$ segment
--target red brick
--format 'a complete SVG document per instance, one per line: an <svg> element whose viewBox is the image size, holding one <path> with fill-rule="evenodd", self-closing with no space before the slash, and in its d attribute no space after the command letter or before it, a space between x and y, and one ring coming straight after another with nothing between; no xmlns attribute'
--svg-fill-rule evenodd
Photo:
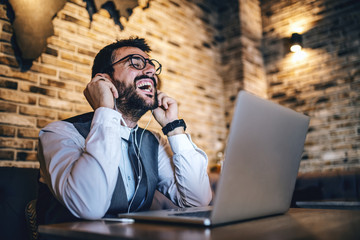
<svg viewBox="0 0 360 240"><path fill-rule="evenodd" d="M47 107L49 108L62 110L71 111L72 109L72 104L66 101L64 101L57 99L48 98L40 97L39 100L39 105L43 107Z"/></svg>
<svg viewBox="0 0 360 240"><path fill-rule="evenodd" d="M83 95L76 92L67 92L59 91L59 99L68 101L78 103L86 102L86 100L84 96Z"/></svg>
<svg viewBox="0 0 360 240"><path fill-rule="evenodd" d="M30 117L18 115L13 113L2 113L0 116L0 123L6 124L9 125L19 126L30 127L34 127L36 119L34 117Z"/></svg>
<svg viewBox="0 0 360 240"><path fill-rule="evenodd" d="M35 104L36 102L36 97L32 96L28 96L25 94L18 91L9 90L5 89L0 89L0 99L12 102L23 103L31 104Z"/></svg>
<svg viewBox="0 0 360 240"><path fill-rule="evenodd" d="M16 128L12 126L2 125L0 125L0 136L5 137L13 137L15 136Z"/></svg>
<svg viewBox="0 0 360 240"><path fill-rule="evenodd" d="M43 63L52 65L57 67L58 68L62 68L70 70L73 70L74 68L74 64L61 60L56 57L45 54L44 53L41 57L41 62Z"/></svg>
<svg viewBox="0 0 360 240"><path fill-rule="evenodd" d="M95 57L97 53L97 52L90 50L79 47L77 51L78 51L79 54L81 54L89 56L92 58L96 58Z"/></svg>
<svg viewBox="0 0 360 240"><path fill-rule="evenodd" d="M46 108L37 107L29 106L20 106L20 108L19 113L25 115L39 117L44 117L52 119L55 119L57 115L57 111Z"/></svg>
<svg viewBox="0 0 360 240"><path fill-rule="evenodd" d="M14 55L14 50L11 44L9 43L2 43L1 45L0 43L1 48L1 52L6 54L9 55Z"/></svg>
<svg viewBox="0 0 360 240"><path fill-rule="evenodd" d="M54 88L60 88L69 90L73 90L74 89L74 85L71 84L63 81L61 79L61 81L54 79L45 78L41 77L40 80L40 85L44 86L48 86Z"/></svg>
<svg viewBox="0 0 360 240"><path fill-rule="evenodd" d="M13 28L11 24L12 23L6 22L4 22L2 26L2 30L5 32L9 33L13 33Z"/></svg>
<svg viewBox="0 0 360 240"><path fill-rule="evenodd" d="M23 151L19 151L21 152L17 152L16 156L16 160L19 161L38 161L37 157L37 153L35 152Z"/></svg>
<svg viewBox="0 0 360 240"><path fill-rule="evenodd" d="M56 91L48 88L43 88L38 86L26 84L21 84L20 90L24 92L28 92L33 93L44 95L52 97L55 97L56 95Z"/></svg>
<svg viewBox="0 0 360 240"><path fill-rule="evenodd" d="M8 66L0 65L0 75L3 75L12 78L21 79L19 80L24 80L32 82L37 82L38 76L31 72L20 72L18 69L12 68Z"/></svg>
<svg viewBox="0 0 360 240"><path fill-rule="evenodd" d="M47 67L44 66L37 63L33 63L32 67L29 69L35 72L42 73L48 75L50 75L55 76L57 72L57 70L53 68Z"/></svg>
<svg viewBox="0 0 360 240"><path fill-rule="evenodd" d="M88 112L93 111L93 110L90 105L86 102L83 103L85 104L75 104L75 110L77 114Z"/></svg>
<svg viewBox="0 0 360 240"><path fill-rule="evenodd" d="M5 138L0 138L0 147L3 148L8 148L21 149L25 149L32 150L34 146L34 141L25 139L21 139Z"/></svg>
<svg viewBox="0 0 360 240"><path fill-rule="evenodd" d="M0 64L3 64L9 66L15 67L19 67L19 65L16 60L15 57L5 56L0 56Z"/></svg>
<svg viewBox="0 0 360 240"><path fill-rule="evenodd" d="M7 10L6 5L2 4L0 6L0 18L3 19L8 20L7 15Z"/></svg>
<svg viewBox="0 0 360 240"><path fill-rule="evenodd" d="M0 101L0 112L4 112L13 113L17 111L17 105L15 104L10 103L2 101Z"/></svg>
<svg viewBox="0 0 360 240"><path fill-rule="evenodd" d="M85 74L90 78L91 74L91 67L89 66L85 66L85 67L82 65L76 65L75 67L75 71L80 73Z"/></svg>
<svg viewBox="0 0 360 240"><path fill-rule="evenodd" d="M54 122L47 119L37 119L37 127L40 128L44 128L44 127L52 122Z"/></svg>
<svg viewBox="0 0 360 240"><path fill-rule="evenodd" d="M79 6L82 6L84 8L86 7L86 3L82 0L67 0L70 2L66 4L64 8L64 9L69 10L69 7L74 7L74 3L75 4Z"/></svg>
<svg viewBox="0 0 360 240"><path fill-rule="evenodd" d="M0 160L14 160L14 158L15 154L13 150L6 150L0 149Z"/></svg>
<svg viewBox="0 0 360 240"><path fill-rule="evenodd" d="M60 80L77 81L83 83L88 83L89 81L90 76L88 77L81 76L80 74L73 73L61 71L60 72L59 76Z"/></svg>
<svg viewBox="0 0 360 240"><path fill-rule="evenodd" d="M57 37L53 36L47 39L48 44L53 45L56 50L57 48L69 50L69 51L74 52L76 48L71 42L68 42L60 39Z"/></svg>
<svg viewBox="0 0 360 240"><path fill-rule="evenodd" d="M77 63L86 65L91 66L93 61L91 58L91 60L88 58L82 57L72 53L73 54L71 54L67 52L63 51L64 52L61 52L60 56L62 59Z"/></svg>
<svg viewBox="0 0 360 240"><path fill-rule="evenodd" d="M72 117L79 114L72 112L59 112L58 115L58 120L62 120Z"/></svg>
<svg viewBox="0 0 360 240"><path fill-rule="evenodd" d="M17 136L20 138L28 138L37 139L39 134L39 130L32 128L20 128L19 127Z"/></svg>
<svg viewBox="0 0 360 240"><path fill-rule="evenodd" d="M90 27L90 21L85 21L81 19L71 16L67 14L61 14L61 19L67 21L74 23L74 24L88 28Z"/></svg>
<svg viewBox="0 0 360 240"><path fill-rule="evenodd" d="M15 90L17 89L18 83L13 81L6 80L0 79L0 86L1 88L5 88Z"/></svg>
<svg viewBox="0 0 360 240"><path fill-rule="evenodd" d="M82 86L75 86L75 91L81 94L82 96L84 91L84 90L86 87L86 85Z"/></svg>

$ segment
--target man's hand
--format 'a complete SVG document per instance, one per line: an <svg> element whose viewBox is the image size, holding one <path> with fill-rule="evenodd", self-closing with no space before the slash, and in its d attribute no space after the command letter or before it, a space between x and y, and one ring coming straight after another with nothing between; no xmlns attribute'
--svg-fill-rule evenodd
<svg viewBox="0 0 360 240"><path fill-rule="evenodd" d="M93 109L94 110L95 110L100 107L107 107L113 109L114 107L114 98L118 98L118 92L116 88L112 82L111 83L110 76L107 74L103 74L99 73L95 75L95 76L87 85L83 93L89 103Z"/></svg>
<svg viewBox="0 0 360 240"><path fill-rule="evenodd" d="M153 114L158 123L163 127L164 127L169 123L173 121L178 119L178 106L176 100L166 95L165 93L158 91L158 97L159 107L155 109L154 108ZM184 133L184 129L182 128L177 128L167 134L169 136L177 134Z"/></svg>

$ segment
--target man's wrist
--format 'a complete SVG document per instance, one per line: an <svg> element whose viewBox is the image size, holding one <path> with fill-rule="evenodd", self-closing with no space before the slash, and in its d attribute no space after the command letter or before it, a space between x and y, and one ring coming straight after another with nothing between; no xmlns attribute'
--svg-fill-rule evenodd
<svg viewBox="0 0 360 240"><path fill-rule="evenodd" d="M185 132L184 128L182 127L178 127L173 130L169 132L168 133L167 135L168 137L179 134L184 134Z"/></svg>

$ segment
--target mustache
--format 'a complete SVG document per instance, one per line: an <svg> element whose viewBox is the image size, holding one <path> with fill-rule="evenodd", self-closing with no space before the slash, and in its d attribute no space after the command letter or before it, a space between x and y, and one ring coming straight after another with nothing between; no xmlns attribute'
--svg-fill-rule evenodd
<svg viewBox="0 0 360 240"><path fill-rule="evenodd" d="M151 77L147 75L142 75L135 77L134 82L134 84L138 81L142 79L151 79L153 82L154 88L157 89L157 85L155 77Z"/></svg>

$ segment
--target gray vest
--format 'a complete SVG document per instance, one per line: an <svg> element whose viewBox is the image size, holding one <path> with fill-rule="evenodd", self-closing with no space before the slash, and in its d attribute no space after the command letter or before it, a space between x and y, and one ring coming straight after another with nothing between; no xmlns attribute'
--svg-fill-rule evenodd
<svg viewBox="0 0 360 240"><path fill-rule="evenodd" d="M137 130L139 134L136 134L137 142L140 142L141 132L145 131L142 138L142 142L140 152L140 160L143 168L142 177L140 184L130 208L131 212L136 211L148 210L150 208L153 198L155 192L158 179L158 149L159 145L158 141L153 134L149 131L140 128ZM127 211L128 205L125 188L120 171L119 172L117 183L112 198L111 204L107 213L107 216ZM93 116L93 112L92 112L81 115L65 120L66 121L71 122L83 137L86 138L90 130L91 123ZM139 174L137 171L139 167L137 160L133 158L134 154L130 152L134 150L129 145L129 157L137 176Z"/></svg>
<svg viewBox="0 0 360 240"><path fill-rule="evenodd" d="M137 142L140 142L141 132L145 131L142 137L142 142L140 152L140 159L142 166L142 177L137 190L130 208L130 212L147 210L150 208L156 188L158 180L158 151L159 143L155 136L149 131L139 128L136 135L137 139ZM43 205L39 203L37 211L41 211L39 222L45 224L49 223L62 222L73 220L69 211L58 202L51 194L46 185L40 186L38 202L43 202ZM119 213L127 212L128 208L128 203L125 189L120 170L119 172L115 189L115 190L112 196L111 204L105 216L108 217L112 217ZM65 121L72 123L79 133L85 138L86 138L89 133L94 112L84 114L80 115L64 120ZM135 171L138 169L138 161L134 159L133 155L130 151L134 149L129 146L129 158ZM137 171L135 175L139 174Z"/></svg>

